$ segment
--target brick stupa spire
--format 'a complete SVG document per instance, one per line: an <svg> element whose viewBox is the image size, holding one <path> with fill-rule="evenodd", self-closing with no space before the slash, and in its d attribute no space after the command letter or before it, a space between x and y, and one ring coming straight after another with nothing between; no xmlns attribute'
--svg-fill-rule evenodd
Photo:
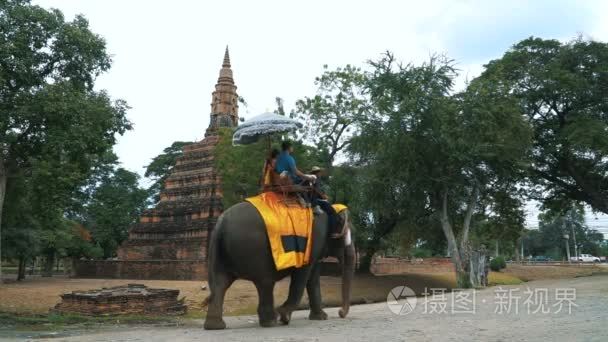
<svg viewBox="0 0 608 342"><path fill-rule="evenodd" d="M220 127L235 127L238 123L238 96L236 92L237 87L234 82L233 75L231 68L228 46L226 48L223 61L218 80L216 85L215 90L212 94L211 113L211 119L207 134L209 134L215 131Z"/></svg>
<svg viewBox="0 0 608 342"><path fill-rule="evenodd" d="M165 187L160 194L160 200L154 208L146 210L141 216L139 222L130 229L128 238L118 250L119 261L78 261L75 270L77 276L111 277L137 279L203 279L207 277L206 267L208 239L218 217L223 210L221 186L214 159L214 151L219 139L217 132L218 127L232 127L238 125L238 98L231 68L228 48L226 48L221 70L212 97L210 123L203 140L184 147L182 156L178 158L165 183Z"/></svg>

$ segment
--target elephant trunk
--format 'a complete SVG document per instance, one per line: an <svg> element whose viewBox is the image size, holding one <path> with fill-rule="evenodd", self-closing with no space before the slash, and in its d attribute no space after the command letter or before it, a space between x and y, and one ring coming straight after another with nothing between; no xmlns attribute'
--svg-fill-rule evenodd
<svg viewBox="0 0 608 342"><path fill-rule="evenodd" d="M354 243L350 242L350 244L344 247L343 263L342 286L342 307L339 311L339 315L341 318L345 318L349 311L351 299L352 285L353 278L355 267L356 260L355 259L355 250ZM350 236L348 236L348 240L350 240ZM350 235L350 232L347 234Z"/></svg>

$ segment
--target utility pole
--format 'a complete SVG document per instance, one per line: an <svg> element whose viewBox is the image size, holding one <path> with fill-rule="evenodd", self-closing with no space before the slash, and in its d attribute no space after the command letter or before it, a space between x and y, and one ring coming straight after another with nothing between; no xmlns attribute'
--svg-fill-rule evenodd
<svg viewBox="0 0 608 342"><path fill-rule="evenodd" d="M574 226L571 222L567 223L570 225L572 233L574 249L575 256L576 260L579 260L579 256L575 233Z"/></svg>
<svg viewBox="0 0 608 342"><path fill-rule="evenodd" d="M567 259L568 263L571 263L570 254L570 248L568 240L569 239L569 235L566 233L565 235L564 233L565 244L566 242L566 247Z"/></svg>

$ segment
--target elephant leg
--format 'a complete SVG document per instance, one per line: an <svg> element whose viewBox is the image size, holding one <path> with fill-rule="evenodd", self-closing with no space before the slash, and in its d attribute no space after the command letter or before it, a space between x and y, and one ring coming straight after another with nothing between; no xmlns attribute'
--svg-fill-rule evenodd
<svg viewBox="0 0 608 342"><path fill-rule="evenodd" d="M313 267L306 287L309 300L310 308L309 320L326 320L329 316L322 310L322 299L320 287L320 273L321 267L320 263L316 263Z"/></svg>
<svg viewBox="0 0 608 342"><path fill-rule="evenodd" d="M277 310L280 315L281 322L284 324L288 324L291 318L292 312L296 310L300 302L303 295L304 290L306 286L311 269L311 266L301 268L297 269L291 274L290 284L288 298L286 300Z"/></svg>
<svg viewBox="0 0 608 342"><path fill-rule="evenodd" d="M259 298L258 311L259 322L260 326L265 327L269 327L276 326L277 322L277 314L274 307L274 297L273 293L274 287L274 282L256 282L255 284Z"/></svg>
<svg viewBox="0 0 608 342"><path fill-rule="evenodd" d="M204 325L204 329L211 330L225 329L226 325L222 318L223 314L223 306L225 295L227 290L235 280L233 277L223 272L214 274L212 278L211 276L209 282L210 294L207 314Z"/></svg>

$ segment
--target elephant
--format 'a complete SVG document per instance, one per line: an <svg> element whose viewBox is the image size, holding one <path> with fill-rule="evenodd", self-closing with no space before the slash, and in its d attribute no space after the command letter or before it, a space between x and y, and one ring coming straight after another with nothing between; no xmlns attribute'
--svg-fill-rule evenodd
<svg viewBox="0 0 608 342"><path fill-rule="evenodd" d="M328 317L322 308L320 285L320 260L326 256L336 256L342 265L342 287L340 317L345 318L349 311L352 282L355 265L355 247L352 241L347 208L340 213L342 223L341 232L330 234L326 213L314 215L311 253L308 265L298 268L290 268L277 271L273 259L264 221L255 207L250 202L241 202L227 209L219 218L209 240L208 283L210 294L205 301L208 305L204 328L210 330L227 328L223 318L223 304L226 291L236 279L244 279L253 282L257 290L259 299L257 312L260 326L269 327L277 325L279 316L282 324L288 324L291 318L291 313L299 306L305 287L309 298L310 308L309 320L324 320ZM282 305L275 309L273 292L276 281L291 276L288 297Z"/></svg>

